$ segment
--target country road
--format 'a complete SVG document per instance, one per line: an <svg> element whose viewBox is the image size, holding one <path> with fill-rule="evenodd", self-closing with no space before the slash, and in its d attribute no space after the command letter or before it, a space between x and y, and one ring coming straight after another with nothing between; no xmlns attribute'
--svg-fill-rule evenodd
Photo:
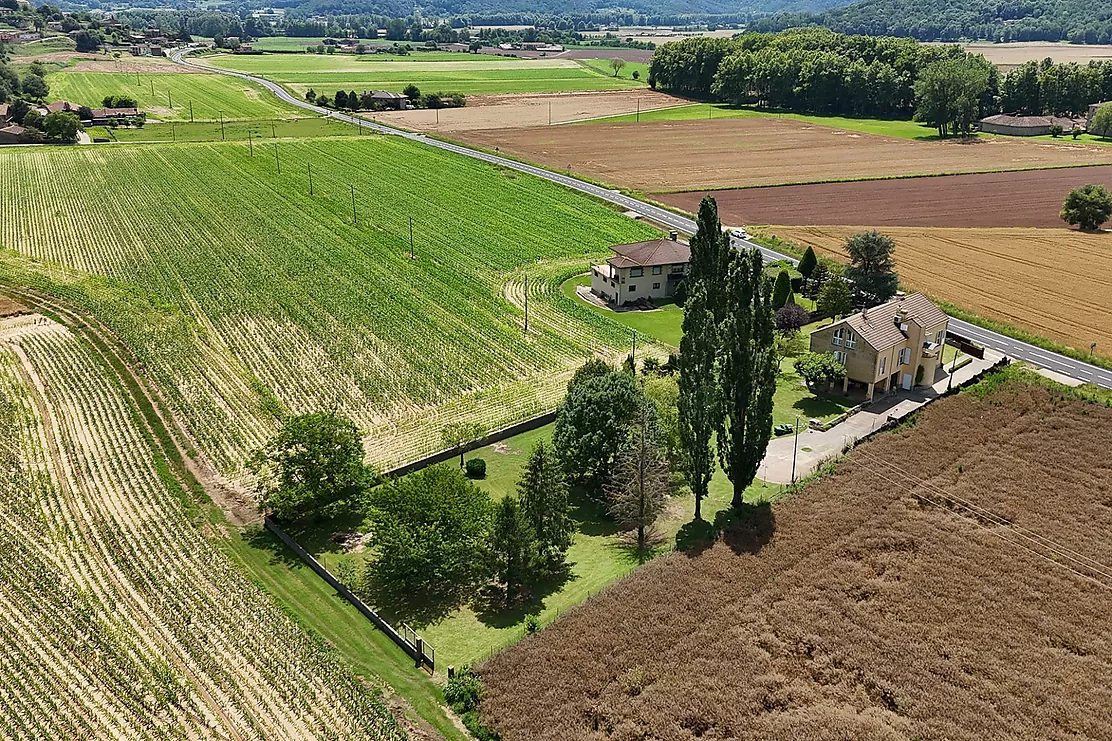
<svg viewBox="0 0 1112 741"><path fill-rule="evenodd" d="M424 134L405 131L317 106L294 96L278 84L263 78L209 66L184 58L189 49L175 51L171 58L176 63L201 68L207 71L241 78L263 86L282 100L294 106L387 135L401 137L545 179L609 202L673 229L692 234L697 226L693 220L663 208L567 175L493 154L428 137ZM1037 347L951 316L949 325L952 332L1018 360L1086 382L1112 390L1112 371ZM735 245L758 248L767 261L787 260L796 263L792 257L744 240L734 238Z"/></svg>

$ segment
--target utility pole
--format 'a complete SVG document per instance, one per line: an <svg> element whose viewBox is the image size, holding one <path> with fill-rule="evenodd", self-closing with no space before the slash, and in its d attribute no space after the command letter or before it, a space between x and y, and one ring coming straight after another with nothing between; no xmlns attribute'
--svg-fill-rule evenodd
<svg viewBox="0 0 1112 741"><path fill-rule="evenodd" d="M276 138L275 129L275 125L273 121L271 125L272 127L272 138Z"/></svg>
<svg viewBox="0 0 1112 741"><path fill-rule="evenodd" d="M525 283L524 304L525 317L524 324L524 334L528 335L529 313L528 301L529 297L529 280L528 276L525 276L524 285Z"/></svg>
<svg viewBox="0 0 1112 741"><path fill-rule="evenodd" d="M414 248L413 225L413 219L411 215L409 218L409 226L410 248L410 254L411 260L414 259Z"/></svg>
<svg viewBox="0 0 1112 741"><path fill-rule="evenodd" d="M635 377L636 375L636 347L637 333L634 329L632 336L632 340L631 363L632 367Z"/></svg>
<svg viewBox="0 0 1112 741"><path fill-rule="evenodd" d="M793 450L792 477L791 479L793 486L796 481L796 464L798 448L799 420L799 416L797 415L795 420Z"/></svg>
<svg viewBox="0 0 1112 741"><path fill-rule="evenodd" d="M171 110L173 108L172 99L172 95L170 89L167 89L168 102L168 106Z"/></svg>
<svg viewBox="0 0 1112 741"><path fill-rule="evenodd" d="M192 124L194 122L193 107L191 99L189 102L190 120Z"/></svg>
<svg viewBox="0 0 1112 741"><path fill-rule="evenodd" d="M307 163L308 169L309 189L309 193L311 197L313 194L313 187L312 178L311 163Z"/></svg>
<svg viewBox="0 0 1112 741"><path fill-rule="evenodd" d="M948 391L952 390L953 382L953 377L956 370L956 366L958 357L958 352L956 347L953 361L948 381Z"/></svg>
<svg viewBox="0 0 1112 741"><path fill-rule="evenodd" d="M1090 357L1092 357L1095 352L1095 347L1096 349L1097 344L1096 342L1092 342L1090 348Z"/></svg>
<svg viewBox="0 0 1112 741"><path fill-rule="evenodd" d="M225 141L225 137L224 124L222 116L222 111L218 112L220 118L221 132L222 141Z"/></svg>
<svg viewBox="0 0 1112 741"><path fill-rule="evenodd" d="M351 196L352 200L353 220L353 224L357 224L357 216L355 195L354 186L355 185L351 184Z"/></svg>
<svg viewBox="0 0 1112 741"><path fill-rule="evenodd" d="M640 98L638 98L637 101L637 111L635 119L635 122L639 122L640 102Z"/></svg>
<svg viewBox="0 0 1112 741"><path fill-rule="evenodd" d="M152 76L150 87L151 89L151 96L153 99L155 95L154 86L154 81Z"/></svg>
<svg viewBox="0 0 1112 741"><path fill-rule="evenodd" d="M279 152L277 142L274 145L274 150L277 168L277 174L281 174L280 165Z"/></svg>
<svg viewBox="0 0 1112 741"><path fill-rule="evenodd" d="M551 101L549 101L548 108L548 125L551 126L552 124L552 105Z"/></svg>
<svg viewBox="0 0 1112 741"><path fill-rule="evenodd" d="M249 129L249 146L250 156L253 157L253 136L251 131Z"/></svg>

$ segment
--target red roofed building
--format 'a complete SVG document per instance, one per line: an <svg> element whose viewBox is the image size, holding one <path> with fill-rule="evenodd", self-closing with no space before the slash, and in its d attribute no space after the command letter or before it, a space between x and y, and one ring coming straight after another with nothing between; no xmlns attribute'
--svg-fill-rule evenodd
<svg viewBox="0 0 1112 741"><path fill-rule="evenodd" d="M591 291L609 304L616 306L637 302L643 299L661 299L674 297L676 287L687 275L690 252L689 245L679 242L674 233L673 238L610 246L615 256L608 259L604 264L592 266L591 275Z"/></svg>

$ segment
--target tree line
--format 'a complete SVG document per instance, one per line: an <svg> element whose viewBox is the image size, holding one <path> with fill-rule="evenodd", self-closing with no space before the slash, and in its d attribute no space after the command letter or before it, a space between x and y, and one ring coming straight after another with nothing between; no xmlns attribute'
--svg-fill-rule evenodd
<svg viewBox="0 0 1112 741"><path fill-rule="evenodd" d="M755 19L750 28L759 31L777 31L789 28L818 25L841 33L901 36L927 41L952 41L975 39L997 42L1046 41L1069 41L1073 43L1102 44L1112 43L1112 21L1103 5L1082 0L1009 0L1002 2L979 0L864 0L821 13L789 12Z"/></svg>

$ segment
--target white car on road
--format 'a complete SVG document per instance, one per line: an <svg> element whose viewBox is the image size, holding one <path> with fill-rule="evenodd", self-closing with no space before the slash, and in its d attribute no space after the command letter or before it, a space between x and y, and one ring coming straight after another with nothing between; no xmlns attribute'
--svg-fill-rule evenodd
<svg viewBox="0 0 1112 741"><path fill-rule="evenodd" d="M731 237L736 238L742 240L747 240L751 237L744 227L738 227L730 229L730 233Z"/></svg>

